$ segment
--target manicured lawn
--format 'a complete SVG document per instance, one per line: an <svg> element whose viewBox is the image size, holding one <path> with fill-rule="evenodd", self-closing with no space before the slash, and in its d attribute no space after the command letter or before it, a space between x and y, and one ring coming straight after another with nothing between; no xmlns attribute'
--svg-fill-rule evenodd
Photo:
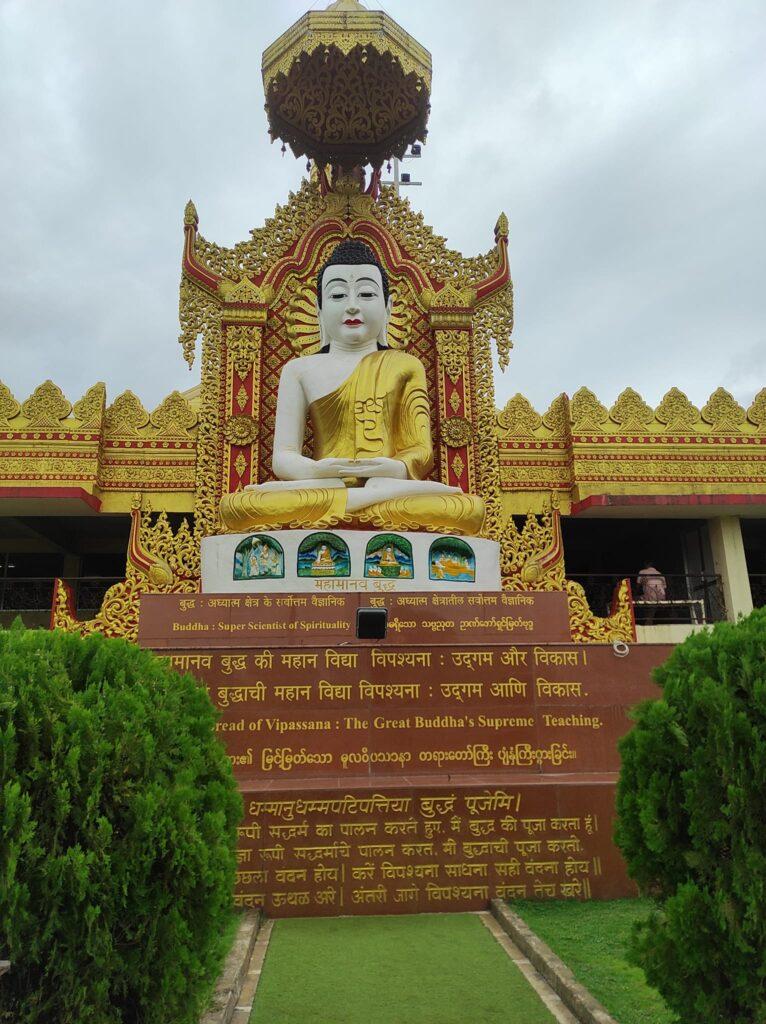
<svg viewBox="0 0 766 1024"><path fill-rule="evenodd" d="M648 900L625 900L576 902L568 901L511 902L510 906L530 927L569 967L577 978L621 1024L672 1024L675 1020L658 993L647 985L642 971L626 962L625 952L633 922L647 916L650 908Z"/></svg>
<svg viewBox="0 0 766 1024"><path fill-rule="evenodd" d="M555 1024L554 1019L475 914L287 920L275 922L250 1024L466 1024Z"/></svg>

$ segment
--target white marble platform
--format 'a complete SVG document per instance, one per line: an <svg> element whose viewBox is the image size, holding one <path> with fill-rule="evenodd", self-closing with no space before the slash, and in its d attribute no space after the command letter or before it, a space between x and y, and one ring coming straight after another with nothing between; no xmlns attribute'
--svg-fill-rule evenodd
<svg viewBox="0 0 766 1024"><path fill-rule="evenodd" d="M235 534L205 538L202 542L202 591L206 593L293 592L334 591L338 592L465 591L499 591L501 587L499 543L480 538L459 538L441 534L345 530L280 530L249 534Z"/></svg>

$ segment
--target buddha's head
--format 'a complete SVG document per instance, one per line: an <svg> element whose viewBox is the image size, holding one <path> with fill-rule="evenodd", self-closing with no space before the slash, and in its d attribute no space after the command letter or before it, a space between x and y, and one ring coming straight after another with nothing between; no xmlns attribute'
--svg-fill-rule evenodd
<svg viewBox="0 0 766 1024"><path fill-rule="evenodd" d="M374 341L381 348L387 347L386 330L391 308L391 301L386 271L371 248L359 240L347 240L339 244L319 272L317 280L317 305L320 328L322 352L328 352L333 341L345 348L364 348Z"/></svg>

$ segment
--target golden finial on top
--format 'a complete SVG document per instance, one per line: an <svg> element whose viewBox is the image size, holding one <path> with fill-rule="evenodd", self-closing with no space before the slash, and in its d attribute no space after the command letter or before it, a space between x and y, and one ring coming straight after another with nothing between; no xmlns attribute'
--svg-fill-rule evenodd
<svg viewBox="0 0 766 1024"><path fill-rule="evenodd" d="M198 214L195 205L190 198L185 207L184 214L184 224L190 226L197 226L198 222Z"/></svg>
<svg viewBox="0 0 766 1024"><path fill-rule="evenodd" d="M359 10L366 10L358 0L334 0L334 2L330 3L326 9L327 10L346 10L350 11Z"/></svg>

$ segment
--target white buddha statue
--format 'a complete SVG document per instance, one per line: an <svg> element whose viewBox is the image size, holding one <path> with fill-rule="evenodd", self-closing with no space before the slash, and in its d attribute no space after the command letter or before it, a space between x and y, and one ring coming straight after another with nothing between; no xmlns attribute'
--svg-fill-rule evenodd
<svg viewBox="0 0 766 1024"><path fill-rule="evenodd" d="M485 511L481 499L427 478L434 461L425 370L418 357L388 348L386 337L391 302L386 272L369 246L359 241L341 242L318 274L317 295L321 352L289 361L282 370L278 393L273 455L274 482L251 486L221 499L221 516L225 527L232 532L290 527L308 528L367 523L376 528L477 534L481 528ZM314 457L302 454L307 416L313 427Z"/></svg>

